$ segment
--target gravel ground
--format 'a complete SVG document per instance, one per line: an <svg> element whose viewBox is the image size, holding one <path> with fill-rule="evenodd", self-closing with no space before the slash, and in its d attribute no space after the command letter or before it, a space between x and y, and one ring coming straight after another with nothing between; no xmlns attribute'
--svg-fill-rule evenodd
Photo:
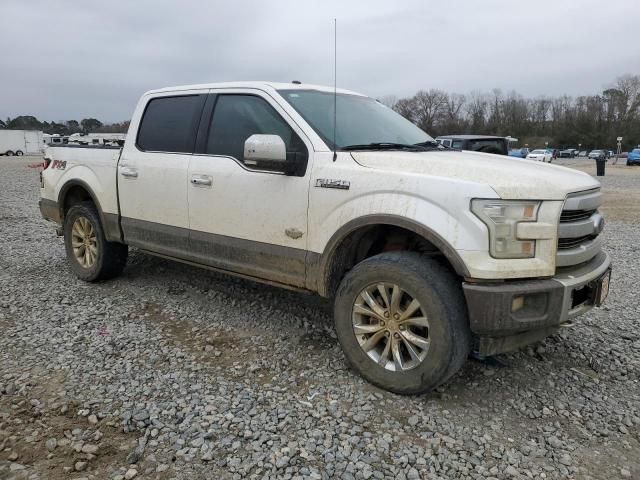
<svg viewBox="0 0 640 480"><path fill-rule="evenodd" d="M133 250L122 278L92 286L78 281L67 268L62 241L38 214L38 173L28 166L38 158L0 158L0 478L178 478L338 478L342 479L497 478L640 478L639 298L640 168L611 167L604 178L607 247L616 263L607 307L590 311L578 324L537 345L486 363L469 360L460 374L433 394L404 398L372 387L347 368L332 330L328 304L317 297L288 292L161 260ZM636 204L636 210L614 205L609 199ZM573 164L588 171L588 164Z"/></svg>

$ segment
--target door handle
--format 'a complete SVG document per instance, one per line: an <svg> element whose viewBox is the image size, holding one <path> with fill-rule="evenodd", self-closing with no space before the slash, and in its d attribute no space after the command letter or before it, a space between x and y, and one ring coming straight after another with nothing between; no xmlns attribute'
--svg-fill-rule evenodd
<svg viewBox="0 0 640 480"><path fill-rule="evenodd" d="M191 178L191 182L193 185L202 186L211 186L212 184L212 177L207 175L193 175Z"/></svg>
<svg viewBox="0 0 640 480"><path fill-rule="evenodd" d="M121 167L120 169L120 173L123 177L132 178L136 178L138 177L138 173L136 169L129 167Z"/></svg>

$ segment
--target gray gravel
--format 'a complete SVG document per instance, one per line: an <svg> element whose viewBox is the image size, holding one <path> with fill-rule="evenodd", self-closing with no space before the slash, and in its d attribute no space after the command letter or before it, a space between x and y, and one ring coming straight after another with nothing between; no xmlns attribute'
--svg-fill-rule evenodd
<svg viewBox="0 0 640 480"><path fill-rule="evenodd" d="M628 221L607 220L607 248L616 263L607 307L589 312L578 325L539 344L499 358L503 365L468 361L462 372L432 395L402 397L374 388L348 369L332 332L328 303L316 297L288 292L161 260L133 251L122 278L92 286L78 281L67 268L62 241L38 214L38 172L26 166L37 158L0 158L0 478L170 478L397 479L640 478L639 427L640 423L639 352L640 216ZM640 183L639 169L604 178L605 192L636 192Z"/></svg>

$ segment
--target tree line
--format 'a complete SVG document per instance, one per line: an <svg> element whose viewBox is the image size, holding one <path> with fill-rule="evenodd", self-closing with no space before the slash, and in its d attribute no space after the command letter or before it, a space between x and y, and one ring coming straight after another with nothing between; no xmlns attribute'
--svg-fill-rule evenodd
<svg viewBox="0 0 640 480"><path fill-rule="evenodd" d="M547 142L549 146L560 148L577 148L579 144L585 149L599 148L616 149L616 137L623 137L623 151L640 144L640 75L625 75L618 78L599 94L574 97L565 95L557 97L541 96L534 98L526 98L514 91L506 93L497 88L489 92L474 91L466 95L446 92L438 89L421 90L411 97L399 99L390 95L380 100L433 136L452 134L482 134L518 137L520 146L541 147Z"/></svg>
<svg viewBox="0 0 640 480"><path fill-rule="evenodd" d="M12 118L8 118L4 121L0 120L0 129L37 130L41 130L45 133L50 134L58 134L62 136L67 136L76 133L126 133L130 122L128 121L106 124L95 118L89 118L83 119L79 122L76 120L70 120L55 122L39 121L35 116L23 115Z"/></svg>
<svg viewBox="0 0 640 480"><path fill-rule="evenodd" d="M526 98L514 91L506 93L497 88L489 92L473 91L467 95L447 92L437 89L421 90L411 97L398 99L392 95L380 100L433 136L452 134L482 134L518 137L520 146L542 147L545 143L556 148L576 148L580 145L585 149L599 148L616 149L616 137L623 136L623 151L640 144L640 75L626 75L618 78L607 88L598 94L574 97L566 95L557 97L545 96ZM93 118L55 122L40 122L35 116L19 116L0 121L0 128L13 129L36 129L50 134L69 135L75 133L127 133L129 121L107 124Z"/></svg>

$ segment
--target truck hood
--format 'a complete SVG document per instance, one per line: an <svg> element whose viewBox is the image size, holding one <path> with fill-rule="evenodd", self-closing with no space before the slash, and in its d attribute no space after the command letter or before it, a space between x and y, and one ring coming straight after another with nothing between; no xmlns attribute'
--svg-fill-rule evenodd
<svg viewBox="0 0 640 480"><path fill-rule="evenodd" d="M597 188L601 184L588 174L564 167L505 156L474 152L444 151L411 152L401 151L355 151L350 153L356 162L365 167L381 170L450 178L457 178L461 180L489 185L502 199L564 200L569 193Z"/></svg>

